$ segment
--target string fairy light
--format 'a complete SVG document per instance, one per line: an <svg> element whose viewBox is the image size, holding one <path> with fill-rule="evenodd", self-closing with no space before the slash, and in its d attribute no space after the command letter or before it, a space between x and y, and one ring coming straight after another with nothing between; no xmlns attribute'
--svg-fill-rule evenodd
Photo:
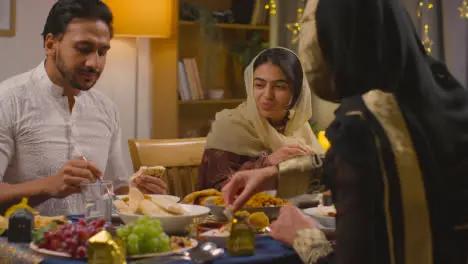
<svg viewBox="0 0 468 264"><path fill-rule="evenodd" d="M429 18L428 15L430 10L434 8L434 5L431 3L429 3L429 0L425 0L425 1L422 0L418 2L417 11L417 15L419 19L423 19L425 21L424 24L424 33L423 37L422 42L427 52L430 54L432 50L433 42L430 36ZM424 12L425 10L424 15L423 14L423 10ZM468 0L463 0L466 1Z"/></svg>
<svg viewBox="0 0 468 264"><path fill-rule="evenodd" d="M286 28L293 34L291 42L293 44L296 44L299 39L300 34L300 19L302 18L303 12L303 8L298 8L297 11L297 17L295 22L293 23L288 23L286 24Z"/></svg>
<svg viewBox="0 0 468 264"><path fill-rule="evenodd" d="M458 9L460 12L460 17L463 18L468 19L468 0L462 0L459 8Z"/></svg>
<svg viewBox="0 0 468 264"><path fill-rule="evenodd" d="M275 1L276 0L270 0L268 4L265 5L265 9L269 10L269 12L271 15L275 15L277 14L276 7L277 7Z"/></svg>

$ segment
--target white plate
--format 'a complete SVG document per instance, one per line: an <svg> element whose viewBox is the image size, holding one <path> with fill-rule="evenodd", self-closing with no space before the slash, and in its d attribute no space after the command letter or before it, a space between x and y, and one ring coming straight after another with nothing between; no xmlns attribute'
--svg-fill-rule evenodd
<svg viewBox="0 0 468 264"><path fill-rule="evenodd" d="M155 257L166 256L178 253L181 253L190 250L194 248L198 245L198 241L194 239L190 239L191 243L191 246L175 250L169 252L157 253L153 253L137 255L131 255L127 258L134 259L148 258Z"/></svg>
<svg viewBox="0 0 468 264"><path fill-rule="evenodd" d="M152 257L165 256L184 252L194 248L198 245L198 241L193 239L190 239L191 243L191 246L171 251L167 252L158 253L154 253L135 255L131 255L127 258L134 259L148 258ZM42 248L37 247L37 245L32 242L31 242L29 246L31 250L41 254L44 255L56 257L67 258L72 258L70 254L62 252L54 251Z"/></svg>
<svg viewBox="0 0 468 264"><path fill-rule="evenodd" d="M207 217L210 212L210 208L198 205L180 204L184 209L187 213L186 215L172 216L156 216L152 218L160 221L162 225L164 232L169 235L178 235L183 234L187 232L187 228L192 224L195 218L199 218L202 220ZM131 214L119 213L120 217L125 224L136 221L139 218L143 215Z"/></svg>
<svg viewBox="0 0 468 264"><path fill-rule="evenodd" d="M178 202L180 201L180 197L176 196L168 195L162 195L150 194L152 195L147 195L150 196L152 198L163 198L171 200L177 203ZM122 199L129 196L127 195L118 195L116 196L120 199Z"/></svg>
<svg viewBox="0 0 468 264"><path fill-rule="evenodd" d="M303 210L304 213L315 218L324 228L325 229L335 229L336 227L336 218L334 217L321 215L317 207L311 207L313 208L308 208Z"/></svg>

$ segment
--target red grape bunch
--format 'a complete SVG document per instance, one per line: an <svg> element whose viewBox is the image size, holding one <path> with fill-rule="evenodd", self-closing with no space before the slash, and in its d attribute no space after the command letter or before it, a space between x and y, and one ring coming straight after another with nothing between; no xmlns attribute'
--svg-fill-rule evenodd
<svg viewBox="0 0 468 264"><path fill-rule="evenodd" d="M88 252L88 239L103 229L105 222L101 217L100 219L95 219L87 223L85 219L80 219L78 223L68 224L62 225L57 229L44 232L43 238L36 242L36 245L40 248L44 248L50 250L62 252L70 254L73 258L82 259L87 258Z"/></svg>

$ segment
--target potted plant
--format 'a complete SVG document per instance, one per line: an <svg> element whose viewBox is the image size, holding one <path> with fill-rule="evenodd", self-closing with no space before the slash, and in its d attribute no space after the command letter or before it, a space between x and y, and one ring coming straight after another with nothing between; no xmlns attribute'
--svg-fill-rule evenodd
<svg viewBox="0 0 468 264"><path fill-rule="evenodd" d="M252 36L249 40L241 42L235 43L231 46L231 51L237 63L239 63L244 70L248 66L252 59L265 49L269 48L269 42L263 41L262 37L260 32L254 32Z"/></svg>
<svg viewBox="0 0 468 264"><path fill-rule="evenodd" d="M245 98L246 94L244 82L244 77L243 73L245 69L249 64L260 52L269 47L269 43L265 41L261 38L261 33L255 32L249 40L236 43L234 43L230 48L233 60L232 63L232 78L231 83L233 83L233 92L234 97L241 98Z"/></svg>

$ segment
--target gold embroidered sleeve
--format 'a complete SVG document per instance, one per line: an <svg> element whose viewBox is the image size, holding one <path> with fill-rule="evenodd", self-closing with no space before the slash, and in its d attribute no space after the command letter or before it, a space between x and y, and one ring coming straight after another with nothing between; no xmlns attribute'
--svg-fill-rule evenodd
<svg viewBox="0 0 468 264"><path fill-rule="evenodd" d="M318 262L322 258L326 257L334 251L331 244L326 238L323 232L318 229L314 228L310 229L301 230L297 232L295 240L293 244L293 248L298 254L303 262L307 264L314 264Z"/></svg>
<svg viewBox="0 0 468 264"><path fill-rule="evenodd" d="M277 181L278 196L285 198L289 198L306 193L310 193L322 189L323 169L323 162L326 155L319 155L315 154L311 155L302 156L285 161L278 164L278 183Z"/></svg>

